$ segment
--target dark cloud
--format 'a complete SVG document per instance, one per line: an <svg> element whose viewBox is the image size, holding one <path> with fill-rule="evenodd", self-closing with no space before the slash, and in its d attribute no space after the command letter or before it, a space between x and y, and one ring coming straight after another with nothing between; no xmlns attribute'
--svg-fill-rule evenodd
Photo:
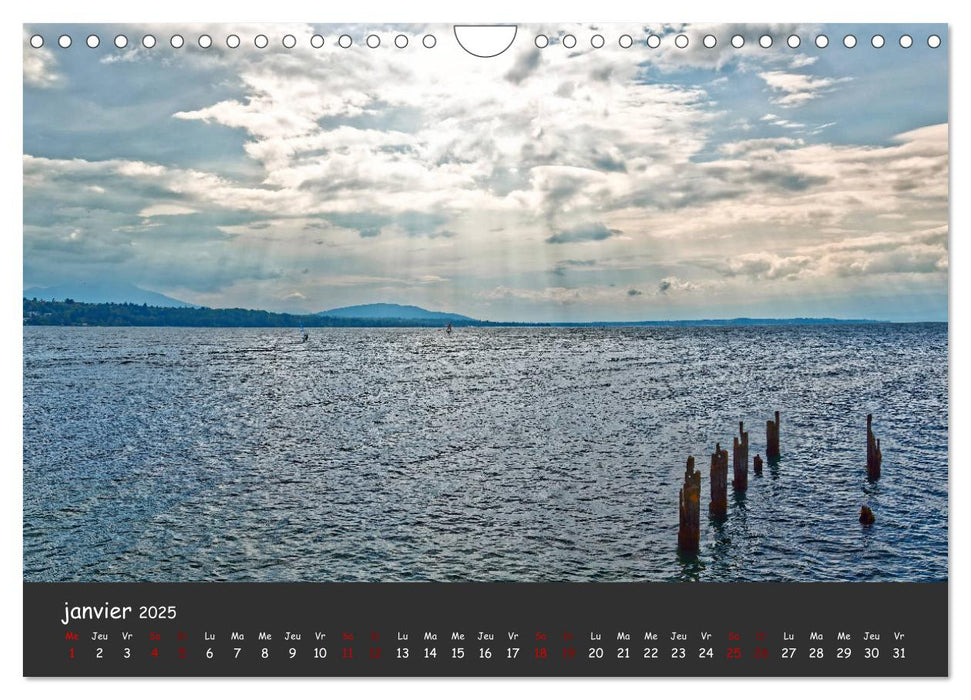
<svg viewBox="0 0 971 700"><path fill-rule="evenodd" d="M771 170L753 170L749 181L758 184L763 184L790 191L803 191L812 187L826 184L830 181L828 177L809 175L782 169L775 169Z"/></svg>
<svg viewBox="0 0 971 700"><path fill-rule="evenodd" d="M679 176L665 187L651 187L638 190L617 202L617 206L657 207L661 209L676 210L728 200L744 198L760 191L753 186L759 186L770 191L802 192L811 188L827 184L831 178L802 173L793 168L775 165L751 164L745 168L729 167L707 162L700 168Z"/></svg>
<svg viewBox="0 0 971 700"><path fill-rule="evenodd" d="M547 238L546 242L552 244L559 244L605 240L611 237L622 234L621 230L607 228L603 223L592 223L582 224L572 228L563 230Z"/></svg>
<svg viewBox="0 0 971 700"><path fill-rule="evenodd" d="M659 282L657 290L659 294L666 294L670 290L672 286L672 282L668 279L664 279Z"/></svg>
<svg viewBox="0 0 971 700"><path fill-rule="evenodd" d="M590 155L590 161L598 170L610 172L627 172L627 168L626 164L621 158L605 153L595 153Z"/></svg>
<svg viewBox="0 0 971 700"><path fill-rule="evenodd" d="M632 297L637 296L639 296L643 294L643 292L637 289L632 288L627 290L627 295Z"/></svg>
<svg viewBox="0 0 971 700"><path fill-rule="evenodd" d="M371 238L379 236L383 227L391 223L392 219L388 216L362 212L356 213L340 213L328 214L327 218L332 224L342 228L356 230L361 238Z"/></svg>
<svg viewBox="0 0 971 700"><path fill-rule="evenodd" d="M590 72L590 79L597 82L605 83L609 82L613 72L613 65L606 64L603 66Z"/></svg>
<svg viewBox="0 0 971 700"><path fill-rule="evenodd" d="M515 84L519 84L535 71L540 64L542 56L542 52L535 50L528 50L520 54L513 66L505 75L505 79Z"/></svg>
<svg viewBox="0 0 971 700"><path fill-rule="evenodd" d="M596 260L592 259L579 260L575 259L560 260L552 269L551 273L558 276L564 276L571 270L587 268L591 268L596 264Z"/></svg>

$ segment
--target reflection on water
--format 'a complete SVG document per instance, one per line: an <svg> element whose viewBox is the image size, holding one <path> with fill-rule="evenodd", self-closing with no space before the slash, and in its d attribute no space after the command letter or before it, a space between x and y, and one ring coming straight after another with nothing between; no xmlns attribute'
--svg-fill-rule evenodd
<svg viewBox="0 0 971 700"><path fill-rule="evenodd" d="M449 336L437 329L315 329L303 344L296 329L24 328L24 563L26 580L417 580L618 581L645 580L941 580L947 577L947 327L932 324L755 328L459 329ZM751 475L745 497L730 497L728 518L721 524L707 519L708 459L716 441L729 445L741 419L750 431L750 455L765 454L765 419L781 410L781 461L766 461L764 476ZM703 469L701 552L685 559L677 551L678 494L686 455L694 455ZM884 448L883 477L868 484L865 467L865 416L870 411ZM868 529L857 523L862 502L872 506L878 522Z"/></svg>

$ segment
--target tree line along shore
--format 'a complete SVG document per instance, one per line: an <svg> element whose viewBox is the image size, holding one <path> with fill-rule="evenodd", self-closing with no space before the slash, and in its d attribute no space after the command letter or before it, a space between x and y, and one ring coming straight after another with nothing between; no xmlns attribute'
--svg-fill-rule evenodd
<svg viewBox="0 0 971 700"><path fill-rule="evenodd" d="M167 307L128 303L85 303L68 299L60 301L23 298L23 324L33 326L147 326L199 327L443 327L449 322L456 327L540 327L641 326L717 326L871 324L881 322L861 319L809 318L749 318L652 321L540 322L506 322L473 319L441 318L359 318L311 314L296 314L237 308Z"/></svg>

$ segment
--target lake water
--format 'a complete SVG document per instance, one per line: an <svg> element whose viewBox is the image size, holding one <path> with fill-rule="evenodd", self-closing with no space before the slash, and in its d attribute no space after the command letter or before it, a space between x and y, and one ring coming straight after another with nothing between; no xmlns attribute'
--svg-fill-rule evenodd
<svg viewBox="0 0 971 700"><path fill-rule="evenodd" d="M718 328L554 328L458 329L450 337L439 329L313 329L306 345L294 329L24 328L24 579L30 581L398 581L411 580L542 581L781 581L942 580L947 578L948 468L948 350L945 324ZM741 419L750 431L750 455L765 454L765 420L781 410L781 460L750 480L745 496L730 495L728 520L719 526L707 519L709 457L717 440L729 447ZM678 495L687 455L694 455L702 474L702 543L697 558L677 553ZM883 478L867 482L865 414L870 412L883 449ZM857 522L862 503L869 503L878 521L867 529Z"/></svg>

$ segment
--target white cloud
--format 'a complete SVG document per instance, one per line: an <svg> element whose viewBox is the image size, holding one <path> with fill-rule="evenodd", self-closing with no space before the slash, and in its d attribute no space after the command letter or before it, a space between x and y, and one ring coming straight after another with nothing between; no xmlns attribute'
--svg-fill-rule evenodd
<svg viewBox="0 0 971 700"><path fill-rule="evenodd" d="M139 216L147 218L161 216L173 216L196 213L195 209L183 205L166 203L161 203L152 205L143 209L139 212ZM98 188L103 192L104 188Z"/></svg>
<svg viewBox="0 0 971 700"><path fill-rule="evenodd" d="M805 74L775 70L758 74L772 91L783 94L772 99L773 103L788 107L800 106L824 93L829 92L841 83L845 82L851 78L830 78L816 77ZM775 115L766 115L765 119Z"/></svg>
<svg viewBox="0 0 971 700"><path fill-rule="evenodd" d="M23 81L25 85L38 88L49 88L59 85L62 81L62 77L56 70L56 60L52 51L46 46L36 49L29 45L29 33L25 31L23 37L24 41L23 58Z"/></svg>

